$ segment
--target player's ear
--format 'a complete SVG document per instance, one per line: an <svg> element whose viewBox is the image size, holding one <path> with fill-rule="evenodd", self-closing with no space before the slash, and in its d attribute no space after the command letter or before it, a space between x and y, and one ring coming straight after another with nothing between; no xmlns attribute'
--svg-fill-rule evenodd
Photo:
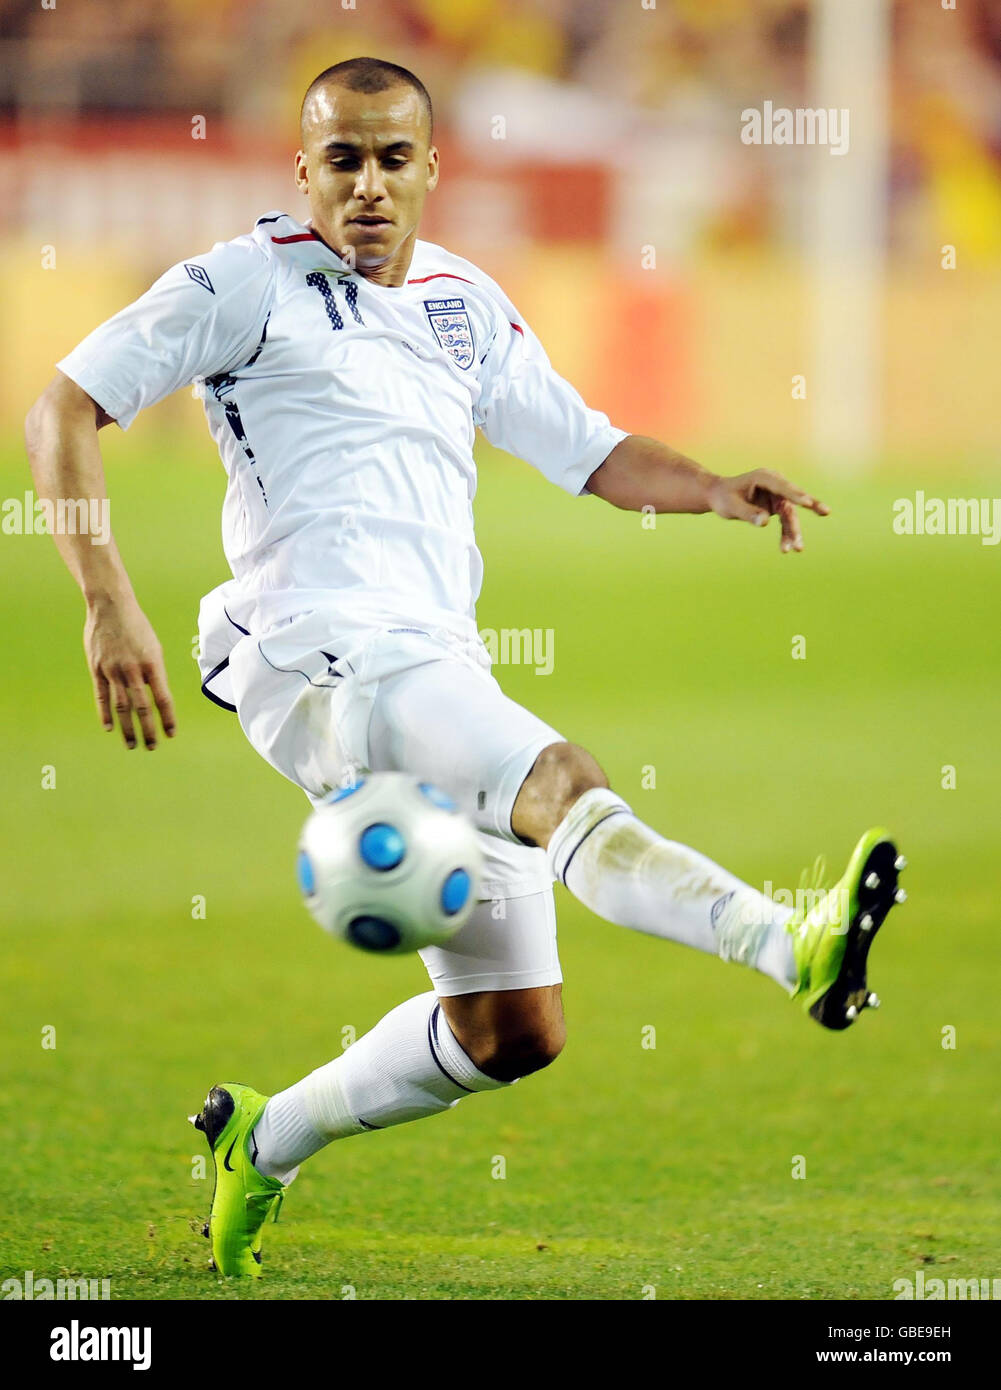
<svg viewBox="0 0 1001 1390"><path fill-rule="evenodd" d="M301 149L297 151L295 158L294 173L296 187L302 193L308 195L308 174L307 161L304 153Z"/></svg>
<svg viewBox="0 0 1001 1390"><path fill-rule="evenodd" d="M436 146L431 146L428 155L428 177L426 187L427 192L432 191L437 185L439 178L439 153Z"/></svg>

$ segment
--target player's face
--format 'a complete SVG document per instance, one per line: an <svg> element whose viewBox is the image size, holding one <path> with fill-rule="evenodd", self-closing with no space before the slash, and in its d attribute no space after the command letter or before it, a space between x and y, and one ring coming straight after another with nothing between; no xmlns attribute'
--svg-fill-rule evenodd
<svg viewBox="0 0 1001 1390"><path fill-rule="evenodd" d="M356 92L335 86L320 87L308 101L303 120L303 148L296 156L296 184L309 200L313 227L336 252L353 260L359 271L386 284L403 284L426 195L438 182L438 151L429 144L428 118L418 93L403 85L377 93Z"/></svg>

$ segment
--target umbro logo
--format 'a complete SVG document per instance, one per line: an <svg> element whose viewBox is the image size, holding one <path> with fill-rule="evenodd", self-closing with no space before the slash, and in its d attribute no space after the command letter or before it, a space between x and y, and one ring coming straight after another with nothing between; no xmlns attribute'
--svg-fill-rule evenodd
<svg viewBox="0 0 1001 1390"><path fill-rule="evenodd" d="M715 930L720 917L726 906L734 896L734 891L731 890L719 898L712 904L710 916L711 929Z"/></svg>
<svg viewBox="0 0 1001 1390"><path fill-rule="evenodd" d="M216 294L210 278L208 274L202 266L191 263L185 263L185 269L188 275L193 281L209 291L210 293Z"/></svg>

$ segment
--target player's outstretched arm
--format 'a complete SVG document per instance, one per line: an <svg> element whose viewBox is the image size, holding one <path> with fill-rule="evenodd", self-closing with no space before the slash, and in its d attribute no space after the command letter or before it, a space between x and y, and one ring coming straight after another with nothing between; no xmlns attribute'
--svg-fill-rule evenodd
<svg viewBox="0 0 1001 1390"><path fill-rule="evenodd" d="M57 526L53 538L67 566L80 587L87 605L84 646L94 685L96 703L105 730L114 728L113 707L128 749L137 745L133 716L138 718L146 748L157 746L157 725L150 694L168 738L175 733L175 718L159 641L138 603L113 537L107 532L107 543L94 544L91 534L62 534ZM56 505L59 499L97 498L106 507L106 487L97 431L111 420L84 390L60 372L30 409L25 426L27 450L38 496Z"/></svg>
<svg viewBox="0 0 1001 1390"><path fill-rule="evenodd" d="M758 469L731 478L717 475L652 438L632 434L618 444L588 480L587 491L622 509L640 511L652 505L656 511L697 514L711 511L724 518L744 520L756 525L765 525L772 514L779 515L781 525L780 546L782 552L803 550L803 543L796 508L802 506L822 516L829 514L829 508L772 470Z"/></svg>

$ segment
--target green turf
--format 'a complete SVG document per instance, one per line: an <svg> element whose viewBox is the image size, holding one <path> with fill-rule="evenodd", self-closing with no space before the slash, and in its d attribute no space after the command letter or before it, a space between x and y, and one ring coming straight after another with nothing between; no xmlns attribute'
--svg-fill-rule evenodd
<svg viewBox="0 0 1001 1390"><path fill-rule="evenodd" d="M265 1246L267 1278L255 1289L217 1279L198 1233L212 1181L191 1177L202 1140L184 1122L212 1083L225 1077L274 1091L337 1053L344 1025L363 1031L400 999L428 987L418 960L372 961L326 940L296 901L293 846L308 803L250 750L235 720L200 697L191 652L198 596L226 576L218 536L221 476L206 442L195 461L114 437L107 448L115 530L142 602L162 637L179 712L179 738L151 756L100 732L80 646L82 606L48 539L3 536L3 778L2 1127L6 1153L0 1275L110 1277L115 1298L617 1298L828 1298L892 1296L892 1281L935 1263L941 1276L994 1277L998 1269L997 1122L997 739L999 551L969 537L896 537L890 527L892 498L914 492L975 497L998 491L981 477L920 476L824 487L835 514L806 520L807 552L781 558L775 534L706 518L660 518L655 531L592 500L574 502L509 460L485 457L477 512L487 571L481 626L553 628L557 669L545 678L522 666L497 670L506 691L591 749L641 816L752 880L790 887L820 849L839 872L858 831L885 821L908 853L910 905L894 915L873 952L872 979L886 1005L843 1036L823 1033L761 976L599 922L559 890L569 1047L552 1068L500 1094L471 1098L442 1118L334 1145L305 1168ZM15 449L8 449L0 488L16 497L30 481ZM955 1051L940 1046L944 1025L958 1030ZM43 765L56 768L56 789L41 789ZM943 765L956 767L956 789L941 788ZM806 637L806 660L790 656L795 635ZM205 920L191 918L196 894L206 897ZM55 1050L40 1046L46 1025L57 1029ZM806 1179L791 1177L795 1155L806 1158Z"/></svg>

